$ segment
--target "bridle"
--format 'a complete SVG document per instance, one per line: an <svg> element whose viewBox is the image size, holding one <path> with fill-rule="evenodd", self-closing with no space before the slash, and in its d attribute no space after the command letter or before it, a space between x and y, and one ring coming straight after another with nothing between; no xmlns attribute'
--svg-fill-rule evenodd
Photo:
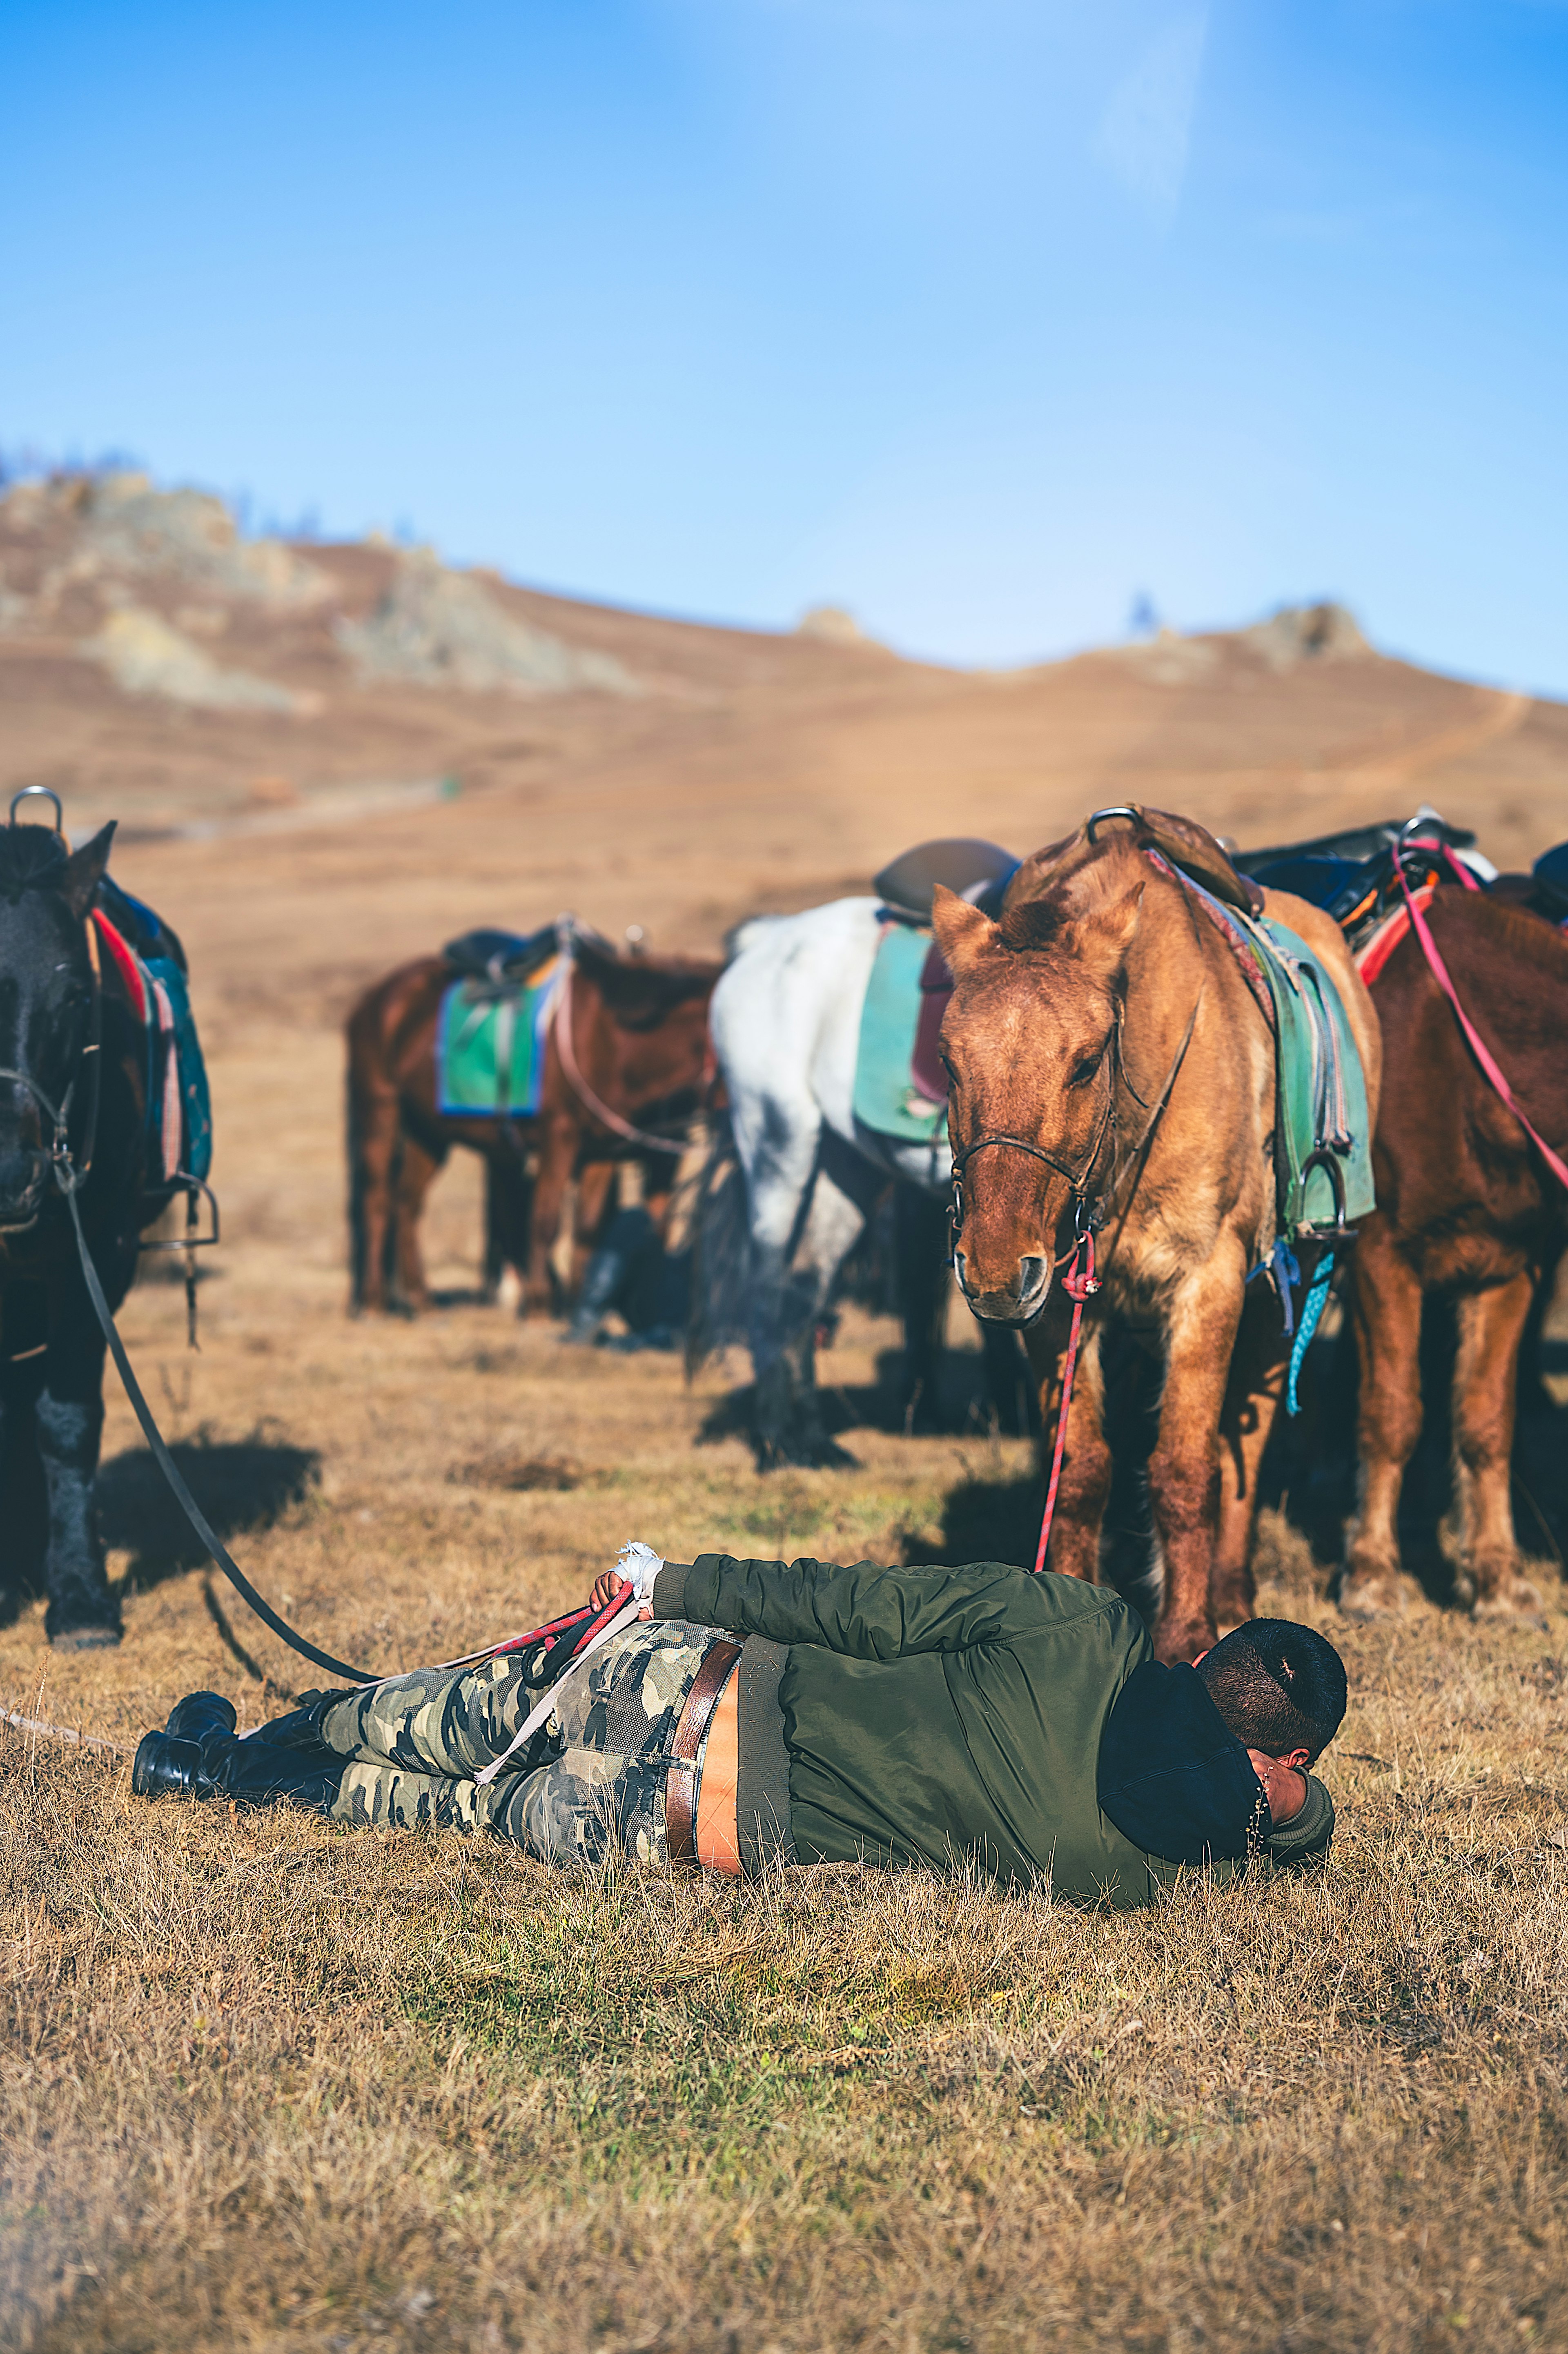
<svg viewBox="0 0 1568 2354"><path fill-rule="evenodd" d="M50 1168L62 1192L69 1192L90 1174L96 1143L101 1087L102 979L96 925L90 910L85 924L92 981L89 1034L78 1059L89 1073L85 1137L80 1153L73 1157L69 1145L69 1119L80 1069L71 1075L58 1107L28 1073L0 1065L0 1079L25 1088L54 1129L49 1150Z"/></svg>
<svg viewBox="0 0 1568 2354"><path fill-rule="evenodd" d="M1100 1289L1094 1267L1094 1238L1107 1224L1122 1171L1139 1162L1150 1142L1190 1047L1204 991L1201 986L1173 1061L1151 1106L1139 1095L1126 1069L1121 1043L1122 1021L1119 1011L1104 1055L1111 1059L1104 1110L1090 1150L1078 1169L1033 1141L1001 1130L979 1138L954 1157L950 1232L955 1253L964 1227L963 1172L979 1152L993 1148L1017 1150L1037 1160L1065 1179L1071 1191L1075 1240L1070 1255L1060 1265L1061 1282L1069 1298ZM1120 1083L1150 1116L1136 1147L1124 1161L1115 1156L1108 1183L1091 1198L1089 1186L1107 1139L1118 1127L1116 1097ZM1077 1263L1086 1254L1087 1267L1080 1273Z"/></svg>

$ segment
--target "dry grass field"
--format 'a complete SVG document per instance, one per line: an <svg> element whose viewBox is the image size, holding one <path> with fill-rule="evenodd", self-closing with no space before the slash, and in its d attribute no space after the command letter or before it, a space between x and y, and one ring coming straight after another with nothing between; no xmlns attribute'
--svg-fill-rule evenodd
<svg viewBox="0 0 1568 2354"><path fill-rule="evenodd" d="M132 1800L126 1758L0 1733L0 2345L37 2349L809 2349L1518 2348L1568 2345L1568 1612L1552 1564L1548 1631L1482 1629L1425 1604L1393 1628L1343 1629L1303 1537L1277 1512L1265 1527L1263 1606L1312 1617L1343 1644L1354 1701L1327 1766L1341 1829L1322 1876L1219 1894L1197 1879L1158 1914L1118 1919L916 1875L800 1872L758 1889L555 1874L498 1847ZM258 1584L327 1648L380 1669L456 1654L578 1598L620 1542L897 1560L1017 1552L1039 1508L1028 1448L983 1434L906 1440L877 1402L892 1329L852 1314L828 1359L858 1469L758 1479L723 1410L740 1367L712 1367L690 1391L669 1359L584 1353L473 1302L479 1199L471 1168L436 1189L429 1256L445 1305L418 1325L345 1319L338 1024L355 987L477 920L537 921L568 903L611 931L635 917L664 945L708 946L736 915L841 887L924 831L989 831L1024 848L1128 791L1257 837L1436 798L1516 861L1552 840L1563 716L1376 662L1275 679L1224 652L1188 687L1087 663L1004 682L961 682L863 653L601 619L600 642L645 673L693 646L691 678L590 729L576 705L480 758L456 803L199 842L169 838L150 796L243 810L247 774L291 762L308 792L354 772L347 737L312 771L305 724L179 714L48 696L26 678L5 769L114 808L116 729L137 751L116 871L185 932L214 1079L226 1247L202 1294L201 1353L186 1354L178 1288L147 1281L127 1303L126 1338L189 1477ZM33 1602L0 1629L0 1703L129 1747L190 1687L227 1691L250 1725L311 1677L207 1572L164 1498L111 1378L101 1501L127 1627L117 1652L52 1658ZM402 769L377 741L358 775L463 769L430 705Z"/></svg>

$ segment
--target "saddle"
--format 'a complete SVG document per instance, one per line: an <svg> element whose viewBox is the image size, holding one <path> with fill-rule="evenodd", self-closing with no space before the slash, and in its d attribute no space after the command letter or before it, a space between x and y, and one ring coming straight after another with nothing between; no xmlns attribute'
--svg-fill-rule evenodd
<svg viewBox="0 0 1568 2354"><path fill-rule="evenodd" d="M1399 895L1393 870L1393 853L1405 831L1405 822L1395 819L1303 842L1235 854L1236 867L1263 887L1287 891L1333 916L1354 947ZM1443 871L1442 850L1457 853L1474 848L1475 832L1447 823L1436 811L1422 811L1422 837L1409 848L1430 853L1426 864L1435 873Z"/></svg>
<svg viewBox="0 0 1568 2354"><path fill-rule="evenodd" d="M524 986L556 953L559 945L558 928L552 923L524 936L493 928L476 928L444 945L440 957L466 977L498 985Z"/></svg>
<svg viewBox="0 0 1568 2354"><path fill-rule="evenodd" d="M928 932L936 887L950 888L995 918L1020 860L995 843L970 838L950 838L917 844L879 871L873 885L889 920L879 948L863 1011L854 1092L854 1112L866 1127L903 1141L929 1143L940 1137L949 1084L938 1055L939 1031L953 988L951 970Z"/></svg>
<svg viewBox="0 0 1568 2354"><path fill-rule="evenodd" d="M1171 867L1200 885L1214 901L1251 916L1260 912L1263 903L1260 886L1241 872L1219 840L1193 820L1130 803L1098 811L1072 835L1036 853L1020 865L1005 894L1010 902L1033 900L1058 884L1070 860L1075 868L1086 863L1100 827L1118 820L1130 822L1135 846L1157 854Z"/></svg>
<svg viewBox="0 0 1568 2354"><path fill-rule="evenodd" d="M973 902L993 917L1000 912L1001 899L1022 862L997 845L979 839L957 838L931 841L910 849L890 863L874 879L874 890L892 915L909 924L929 926L936 887L943 886Z"/></svg>

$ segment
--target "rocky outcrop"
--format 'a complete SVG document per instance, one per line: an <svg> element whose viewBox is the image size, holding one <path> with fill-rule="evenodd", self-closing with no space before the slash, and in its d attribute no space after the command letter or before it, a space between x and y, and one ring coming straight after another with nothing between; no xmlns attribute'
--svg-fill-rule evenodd
<svg viewBox="0 0 1568 2354"><path fill-rule="evenodd" d="M387 678L435 687L533 694L593 691L624 695L637 692L636 681L614 658L575 647L506 613L478 578L443 567L432 552L422 548L400 556L390 586L373 612L364 620L340 620L334 629L338 642L366 678Z"/></svg>
<svg viewBox="0 0 1568 2354"><path fill-rule="evenodd" d="M1287 671L1304 661L1357 659L1370 655L1373 651L1350 610L1338 602L1327 600L1312 604L1281 607L1264 620L1238 632L1238 642L1259 655L1273 671Z"/></svg>
<svg viewBox="0 0 1568 2354"><path fill-rule="evenodd" d="M155 696L190 707L217 710L270 710L301 716L315 706L313 701L265 678L238 670L221 668L203 648L153 611L127 604L110 612L99 634L81 642L79 652L101 664L124 693Z"/></svg>
<svg viewBox="0 0 1568 2354"><path fill-rule="evenodd" d="M69 535L65 551L38 584L34 602L46 614L69 588L79 585L168 580L190 593L250 603L277 613L307 610L330 599L333 587L320 569L276 538L243 539L223 501L195 490L156 491L143 473L113 472L101 475L65 475L14 487L0 513L12 531L57 535L62 525Z"/></svg>

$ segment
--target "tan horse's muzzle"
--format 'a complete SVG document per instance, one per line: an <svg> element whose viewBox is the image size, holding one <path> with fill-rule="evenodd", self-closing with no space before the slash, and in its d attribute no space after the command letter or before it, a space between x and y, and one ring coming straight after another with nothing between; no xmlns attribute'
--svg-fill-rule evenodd
<svg viewBox="0 0 1568 2354"><path fill-rule="evenodd" d="M1031 1322L1043 1311L1050 1292L1054 1260L1042 1250L1018 1255L1011 1274L1004 1268L985 1271L987 1279L971 1280L969 1257L960 1246L954 1249L954 1268L961 1292L972 1311L984 1321L1022 1326Z"/></svg>

